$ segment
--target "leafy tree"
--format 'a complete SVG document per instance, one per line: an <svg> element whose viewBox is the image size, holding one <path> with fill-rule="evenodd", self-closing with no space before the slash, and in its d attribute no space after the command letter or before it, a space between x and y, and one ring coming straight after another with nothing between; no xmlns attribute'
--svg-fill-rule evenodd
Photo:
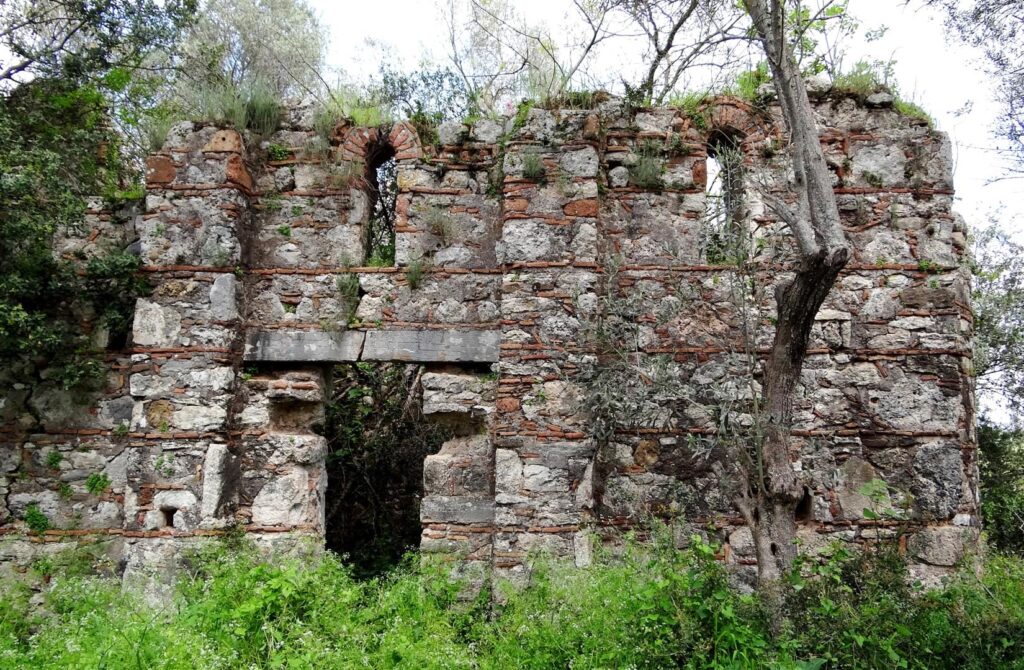
<svg viewBox="0 0 1024 670"><path fill-rule="evenodd" d="M1024 411L1024 249L994 223L976 233L973 252L974 291L973 295L975 344L974 363L978 394L1004 405L1015 417Z"/></svg>
<svg viewBox="0 0 1024 670"><path fill-rule="evenodd" d="M91 319L112 331L115 338L126 333L134 297L142 286L135 275L139 260L117 249L79 264L53 256L53 236L80 225L86 212L86 198L101 194L115 199L131 177L119 153L118 138L108 122L106 96L94 85L81 86L62 80L42 78L16 88L0 100L0 246L0 367L56 365L64 385L70 387L99 372L97 364L90 356L91 340L81 323Z"/></svg>
<svg viewBox="0 0 1024 670"><path fill-rule="evenodd" d="M185 33L181 47L181 56L173 83L172 101L188 114L208 116L212 110L231 104L223 99L232 96L244 101L256 94L279 100L282 96L320 94L326 87L320 74L327 42L326 32L305 0L207 0L193 25Z"/></svg>
<svg viewBox="0 0 1024 670"><path fill-rule="evenodd" d="M967 43L982 49L989 64L989 70L996 83L997 96L1003 107L996 131L1008 142L1004 152L1011 162L1010 172L1016 177L1024 177L1024 17L1019 0L925 0L925 4L943 9L947 18L947 25Z"/></svg>
<svg viewBox="0 0 1024 670"><path fill-rule="evenodd" d="M978 428L978 438L980 458L979 465L982 489L982 512L989 541L997 549L1024 555L1024 434L1018 429L1010 430L982 420Z"/></svg>
<svg viewBox="0 0 1024 670"><path fill-rule="evenodd" d="M165 2L78 2L47 0L40 2L8 2L0 6L0 43L6 51L0 81L5 86L0 103L0 368L32 381L37 370L46 366L68 388L97 376L101 368L93 353L96 343L83 324L104 327L116 337L126 333L135 295L143 288L135 273L139 260L116 248L90 259L55 258L52 239L82 224L87 208L87 198L99 196L116 203L139 177L133 165L124 158L122 137L117 130L117 109L127 108L134 97L133 78L155 51L169 49L194 8L193 0L172 0Z"/></svg>
<svg viewBox="0 0 1024 670"><path fill-rule="evenodd" d="M197 0L8 0L0 4L0 43L8 53L0 55L0 82L9 86L38 77L66 78L81 82L120 67L138 67L152 52L171 45L195 10Z"/></svg>
<svg viewBox="0 0 1024 670"><path fill-rule="evenodd" d="M797 204L796 211L768 195L769 206L791 229L800 258L793 277L776 290L777 318L773 343L765 363L762 421L763 438L755 446L758 458L739 462L744 476L736 502L752 532L758 561L759 585L770 608L776 630L781 624L781 581L796 559L795 510L803 495L803 487L790 459L790 442L794 401L815 316L851 256L831 184L831 176L822 151L815 117L792 46L787 36L788 3L783 0L747 0L746 7L773 76L773 83L789 135Z"/></svg>

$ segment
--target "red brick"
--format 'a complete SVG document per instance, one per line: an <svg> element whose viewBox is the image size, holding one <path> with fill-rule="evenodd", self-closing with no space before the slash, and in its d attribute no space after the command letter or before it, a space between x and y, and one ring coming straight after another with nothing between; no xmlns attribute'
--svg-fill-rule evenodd
<svg viewBox="0 0 1024 670"><path fill-rule="evenodd" d="M692 171L692 176L695 186L702 188L705 188L707 183L707 168L705 160L702 159L695 162Z"/></svg>
<svg viewBox="0 0 1024 670"><path fill-rule="evenodd" d="M234 154L228 158L226 176L228 181L238 185L247 191L251 191L253 187L253 181L240 155Z"/></svg>
<svg viewBox="0 0 1024 670"><path fill-rule="evenodd" d="M498 399L496 405L498 411L503 412L514 412L520 410L520 400L512 397L507 397Z"/></svg>
<svg viewBox="0 0 1024 670"><path fill-rule="evenodd" d="M176 174L175 167L171 159L165 156L154 155L156 156L149 156L146 160L146 178L147 184L166 184L174 181Z"/></svg>
<svg viewBox="0 0 1024 670"><path fill-rule="evenodd" d="M589 200L581 200L568 203L564 208L564 211L567 216L590 217L597 217L599 206L597 199L591 199Z"/></svg>

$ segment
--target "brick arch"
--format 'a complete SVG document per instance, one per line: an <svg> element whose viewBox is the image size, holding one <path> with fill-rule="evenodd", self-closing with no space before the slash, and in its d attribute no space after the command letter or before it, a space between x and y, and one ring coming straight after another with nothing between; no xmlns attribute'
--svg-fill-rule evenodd
<svg viewBox="0 0 1024 670"><path fill-rule="evenodd" d="M706 133L708 139L717 135L726 135L738 138L742 144L750 144L779 134L779 130L775 124L766 117L765 113L744 100L733 97L721 97L716 99L708 106L708 127Z"/></svg>
<svg viewBox="0 0 1024 670"><path fill-rule="evenodd" d="M366 161L369 153L377 146L383 142L390 146L394 152L394 157L398 161L422 158L423 154L421 142L413 126L406 121L400 121L392 125L387 135L383 137L382 128L370 127L352 127L346 130L339 151L339 158L348 161Z"/></svg>

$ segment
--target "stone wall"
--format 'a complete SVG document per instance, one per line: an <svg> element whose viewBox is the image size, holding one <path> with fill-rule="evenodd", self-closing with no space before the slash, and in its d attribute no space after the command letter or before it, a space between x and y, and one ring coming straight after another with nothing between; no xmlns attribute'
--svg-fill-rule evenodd
<svg viewBox="0 0 1024 670"><path fill-rule="evenodd" d="M779 111L722 97L693 117L674 109L631 110L613 98L590 110L531 109L524 119L443 125L438 146L424 147L406 122L383 129L340 127L313 151L312 108L292 108L282 129L262 144L227 129L181 123L148 162L145 211L126 227L95 211L82 234L61 241L60 249L87 249L101 235L136 242L155 291L138 301L130 348L110 353L107 390L82 405L55 387L12 389L0 410L4 424L0 449L0 564L22 568L33 555L83 541L104 542L131 578L164 571L189 543L237 524L264 543L280 545L323 534L326 442L319 434L330 364L390 360L422 363L423 413L458 427L455 437L425 461L422 550L459 555L467 567L520 575L530 552L542 550L588 562L594 536L608 543L653 516L673 516L722 543L724 559L749 574L753 561L750 538L732 507L716 438L727 419L742 426L773 331L773 290L794 260L789 234L763 199L765 191L792 202ZM922 578L943 574L976 538L979 525L971 367L971 319L963 221L953 213L949 139L876 98L874 107L838 95L815 102L839 205L855 255L818 316L796 411L794 454L809 486L799 531L805 549L898 533ZM616 319L633 335L622 343L639 370L659 369L683 383L686 407L671 420L629 425L599 440L582 403L609 350L593 333ZM707 209L708 151L725 137L742 150L743 204L730 215L750 237L752 256L743 275L732 260L710 253ZM379 156L394 154L398 172L395 267L367 267L365 235L374 202L365 178ZM29 533L20 518L34 501L57 526L43 535ZM864 509L879 506L908 508L909 521L867 519ZM891 485L887 502L871 502L857 489L877 477ZM108 474L111 488L91 494L83 482L95 471ZM267 142L290 148L286 160L267 160ZM637 178L653 164L658 184Z"/></svg>

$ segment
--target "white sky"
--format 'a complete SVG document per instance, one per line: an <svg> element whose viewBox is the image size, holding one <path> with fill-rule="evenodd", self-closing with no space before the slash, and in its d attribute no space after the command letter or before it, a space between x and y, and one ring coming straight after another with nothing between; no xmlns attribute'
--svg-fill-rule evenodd
<svg viewBox="0 0 1024 670"><path fill-rule="evenodd" d="M896 78L904 96L922 105L936 120L938 128L950 134L955 146L958 209L972 225L984 224L988 212L996 213L1005 228L1024 235L1024 179L988 183L1002 174L990 131L998 110L977 53L950 38L935 12L910 9L900 0L851 0L851 12L860 19L864 30L886 25L890 29L881 40L869 44L859 35L849 43L848 64L860 59L896 59ZM367 40L387 45L387 55L407 67L413 67L426 57L438 62L444 62L446 30L434 0L376 0L371 3L352 0L309 0L332 35L328 64L357 80L371 74L379 61L380 50L368 47ZM514 0L515 9L530 19L569 29L565 22L571 6L571 0ZM640 56L618 48L611 57L614 68L627 70L640 66ZM974 102L972 111L959 117L953 114L969 101Z"/></svg>

